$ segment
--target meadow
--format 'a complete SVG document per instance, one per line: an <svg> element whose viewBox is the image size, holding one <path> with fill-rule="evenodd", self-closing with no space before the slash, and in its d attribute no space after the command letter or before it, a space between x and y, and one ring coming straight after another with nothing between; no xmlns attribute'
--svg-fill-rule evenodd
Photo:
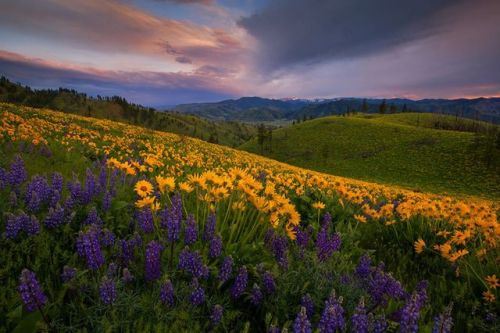
<svg viewBox="0 0 500 333"><path fill-rule="evenodd" d="M0 332L68 331L179 332L317 332L491 332L499 330L498 271L498 202L489 198L443 196L319 173L188 137L106 120L0 103L0 254Z"/></svg>
<svg viewBox="0 0 500 333"><path fill-rule="evenodd" d="M347 117L333 116L314 119L272 131L272 139L267 139L261 148L256 138L240 146L247 151L262 154L280 161L326 173L374 182L405 187L413 190L463 196L472 195L498 200L500 196L500 159L498 142L492 152L485 152L480 150L484 145L475 145L478 135L471 131L480 126L486 128L499 128L495 125L456 117L423 113L381 114L358 114ZM486 155L491 156L496 153L496 160L489 164L483 160ZM445 128L447 123L450 128L454 126L464 130L447 130L434 127L438 125Z"/></svg>

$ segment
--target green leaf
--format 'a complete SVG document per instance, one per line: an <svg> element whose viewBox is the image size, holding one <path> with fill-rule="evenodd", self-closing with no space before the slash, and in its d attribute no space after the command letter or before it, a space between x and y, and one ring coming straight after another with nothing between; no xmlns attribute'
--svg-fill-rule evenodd
<svg viewBox="0 0 500 333"><path fill-rule="evenodd" d="M37 323L42 319L41 313L39 311L35 311L37 312L30 313L24 317L14 330L13 333L24 333L35 332L36 330Z"/></svg>

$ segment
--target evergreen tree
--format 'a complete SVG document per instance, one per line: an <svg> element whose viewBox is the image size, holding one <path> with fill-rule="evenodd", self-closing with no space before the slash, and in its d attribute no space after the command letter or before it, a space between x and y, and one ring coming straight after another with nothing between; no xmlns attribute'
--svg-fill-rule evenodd
<svg viewBox="0 0 500 333"><path fill-rule="evenodd" d="M367 104L367 99L365 99L367 98L363 99L362 107L361 108L361 112L366 113L368 113L369 109L368 102Z"/></svg>
<svg viewBox="0 0 500 333"><path fill-rule="evenodd" d="M379 107L379 113L381 114L385 114L387 110L386 100L384 98L383 100Z"/></svg>

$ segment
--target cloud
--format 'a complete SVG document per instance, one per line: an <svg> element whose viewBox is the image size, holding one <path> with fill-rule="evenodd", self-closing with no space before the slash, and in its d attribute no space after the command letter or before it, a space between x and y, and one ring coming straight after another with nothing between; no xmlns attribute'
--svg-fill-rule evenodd
<svg viewBox="0 0 500 333"><path fill-rule="evenodd" d="M181 4L197 4L210 5L214 3L214 0L163 0L163 1L171 2ZM158 1L162 1L162 0L158 0Z"/></svg>
<svg viewBox="0 0 500 333"><path fill-rule="evenodd" d="M259 42L259 55L258 64L272 70L284 68L290 65L319 62L327 60L360 57L386 51L391 48L413 41L425 38L440 32L448 19L439 16L442 12L459 4L465 0L438 0L432 1L410 0L403 1L395 0L351 0L347 1L337 0L276 0L260 11L240 20L239 25L247 30Z"/></svg>
<svg viewBox="0 0 500 333"><path fill-rule="evenodd" d="M168 73L145 71L132 72L97 70L93 68L70 66L64 64L26 57L15 53L0 50L0 66L2 74L14 81L29 85L36 88L54 88L63 87L72 88L93 95L121 95L134 102L150 106L158 106L171 105L196 101L215 101L235 96L239 94L234 88L226 85L222 82L204 72L187 73L183 72L173 73Z"/></svg>
<svg viewBox="0 0 500 333"><path fill-rule="evenodd" d="M35 39L42 43L50 43L72 48L76 52L80 50L89 50L109 55L147 56L175 64L176 58L181 57L182 61L189 58L191 63L201 66L205 64L216 64L230 67L237 64L239 55L244 52L244 48L232 31L212 28L185 21L180 21L153 15L118 0L41 0L37 1L17 0L4 2L0 14L0 28L12 32ZM190 49L204 50L195 54L189 54ZM206 3L210 1L199 1Z"/></svg>

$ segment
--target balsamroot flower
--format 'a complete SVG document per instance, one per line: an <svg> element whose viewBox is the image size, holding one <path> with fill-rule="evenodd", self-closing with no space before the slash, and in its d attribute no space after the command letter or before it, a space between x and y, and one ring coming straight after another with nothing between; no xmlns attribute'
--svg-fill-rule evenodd
<svg viewBox="0 0 500 333"><path fill-rule="evenodd" d="M221 266L219 270L219 281L222 283L226 282L231 276L233 268L233 260L231 256L226 256L228 257L225 257Z"/></svg>
<svg viewBox="0 0 500 333"><path fill-rule="evenodd" d="M236 299L240 297L246 289L248 281L248 274L247 270L245 266L242 266L239 271L238 275L237 275L234 283L230 290L231 298Z"/></svg>
<svg viewBox="0 0 500 333"><path fill-rule="evenodd" d="M160 291L160 299L162 303L170 307L174 305L175 299L174 290L172 282L169 280L167 280L161 284Z"/></svg>
<svg viewBox="0 0 500 333"><path fill-rule="evenodd" d="M307 312L305 308L306 307L301 307L300 311L297 316L293 324L293 332L296 333L312 333L312 327L310 322L308 319Z"/></svg>
<svg viewBox="0 0 500 333"><path fill-rule="evenodd" d="M100 299L104 304L109 305L113 304L116 301L117 297L116 285L114 281L106 277L102 280L99 290Z"/></svg>
<svg viewBox="0 0 500 333"><path fill-rule="evenodd" d="M145 261L145 277L146 281L153 281L159 279L161 275L160 258L163 247L158 241L153 240L147 244L146 248Z"/></svg>
<svg viewBox="0 0 500 333"><path fill-rule="evenodd" d="M18 290L19 293L27 311L30 312L41 309L47 302L47 298L42 289L36 277L35 273L27 269L23 269L20 276Z"/></svg>

